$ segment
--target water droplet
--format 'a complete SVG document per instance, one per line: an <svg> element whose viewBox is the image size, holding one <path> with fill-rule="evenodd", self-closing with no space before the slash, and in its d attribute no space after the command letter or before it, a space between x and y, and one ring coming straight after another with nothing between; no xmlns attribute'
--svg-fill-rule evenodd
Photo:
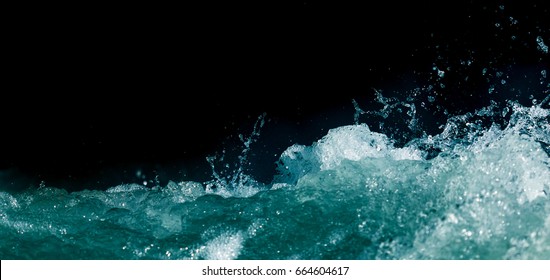
<svg viewBox="0 0 550 280"><path fill-rule="evenodd" d="M548 53L549 48L548 47L544 42L541 36L537 36L536 40L538 47L538 49L544 53Z"/></svg>

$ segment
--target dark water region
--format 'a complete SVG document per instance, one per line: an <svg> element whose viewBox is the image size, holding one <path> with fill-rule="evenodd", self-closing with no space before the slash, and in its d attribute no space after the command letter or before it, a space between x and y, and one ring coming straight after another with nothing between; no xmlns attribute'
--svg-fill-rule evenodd
<svg viewBox="0 0 550 280"><path fill-rule="evenodd" d="M549 183L550 179L548 109L550 91L548 53L550 38L549 5L544 0L527 3L514 1L441 3L437 1L367 3L306 1L291 5L267 2L248 4L191 4L186 7L75 7L74 13L36 9L24 10L34 20L20 21L26 32L14 34L11 45L17 55L9 75L15 87L1 100L0 213L0 259L549 259L550 255Z"/></svg>

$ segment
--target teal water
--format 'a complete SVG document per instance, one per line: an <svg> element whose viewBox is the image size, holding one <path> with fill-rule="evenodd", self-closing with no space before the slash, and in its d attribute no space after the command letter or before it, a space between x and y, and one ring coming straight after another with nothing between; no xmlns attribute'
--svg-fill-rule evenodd
<svg viewBox="0 0 550 280"><path fill-rule="evenodd" d="M9 171L0 170L0 259L371 259L550 259L550 106L548 10L543 1L521 5L516 1L501 1L463 7L454 6L458 15L472 6L472 11L453 17L445 9L435 15L427 11L415 17L420 22L433 17L433 25L417 34L430 39L409 54L419 57L417 65L404 65L406 70L374 68L354 60L354 56L371 50L354 51L316 56L314 66L323 69L325 60L350 60L354 75L341 81L360 79L366 71L378 72L387 87L374 89L374 94L359 94L370 89L357 89L356 99L350 100L351 113L334 120L321 113L311 125L330 129L309 143L285 142L283 152L272 146L278 141L261 141L266 127L278 125L269 121L269 114L260 116L248 135L240 135L236 141L218 154L205 158L207 169L198 171L212 175L205 181L169 181L164 183L144 177L142 184L124 184L74 191L46 182L28 187L12 177ZM399 45L408 41L397 34L388 34L398 39L383 57L409 53ZM327 92L311 92L310 104L342 94L327 90ZM282 127L271 127L270 137L296 140ZM276 151L277 162L262 162L253 156ZM447 17L460 20L456 31L438 23ZM376 36L357 32L357 38L366 38L370 45L378 44ZM275 94L271 84L266 84L264 93L258 85L257 103L263 94ZM306 99L306 94L300 87L287 90ZM324 23L319 33L328 44L332 37L325 37ZM265 180L259 174L276 174ZM184 137L209 137L190 133ZM177 127L178 132L187 134L184 127ZM330 69L336 73L344 69Z"/></svg>
<svg viewBox="0 0 550 280"><path fill-rule="evenodd" d="M260 183L245 172L249 153L255 149L255 140L260 137L263 120L261 115L250 137L242 137L242 150L235 166L220 165L220 158L210 157L213 179L205 182L184 181L152 186L124 184L102 190L88 190L71 192L45 184L22 192L0 192L0 259L550 259L550 131L548 101L548 97L530 107L513 102L496 104L462 115L450 116L439 134L431 135L424 133L401 145L385 134L375 131L359 119L369 115L356 103L355 123L332 129L323 137L308 145L291 145L281 155L276 175L270 183ZM411 127L419 121L412 104L401 101L399 106L388 106L388 100L379 95L379 102L387 105L375 114L380 116L396 109Z"/></svg>

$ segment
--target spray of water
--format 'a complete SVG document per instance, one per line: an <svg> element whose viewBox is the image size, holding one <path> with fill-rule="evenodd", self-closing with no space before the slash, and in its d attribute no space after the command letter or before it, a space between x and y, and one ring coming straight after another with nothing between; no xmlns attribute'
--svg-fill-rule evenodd
<svg viewBox="0 0 550 280"><path fill-rule="evenodd" d="M239 138L243 148L238 156L237 162L232 165L228 161L233 159L226 159L224 149L221 157L211 156L206 158L211 167L213 179L204 183L207 192L217 194L224 196L240 196L247 197L255 194L259 191L266 188L263 184L257 181L251 176L246 173L246 167L248 164L248 156L251 149L251 145L256 142L260 134L260 129L264 126L266 113L259 116L253 127L251 134L247 138L240 133ZM222 164L223 166L220 170L216 164Z"/></svg>

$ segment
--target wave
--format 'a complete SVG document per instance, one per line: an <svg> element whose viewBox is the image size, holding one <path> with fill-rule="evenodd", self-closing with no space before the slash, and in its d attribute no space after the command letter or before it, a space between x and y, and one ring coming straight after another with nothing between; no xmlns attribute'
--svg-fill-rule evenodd
<svg viewBox="0 0 550 280"><path fill-rule="evenodd" d="M439 134L420 133L414 103L387 98L378 93L378 101L385 107L378 111L363 111L355 100L355 123L330 129L325 136L310 145L291 145L280 155L276 175L270 183L259 182L246 172L248 157L261 133L265 115L259 117L250 136L240 136L242 150L236 160L213 156L208 158L212 171L212 180L202 182L184 181L152 186L122 184L105 190L87 190L72 192L44 185L18 193L0 192L0 258L5 259L546 259L550 258L550 133L548 97L530 107L514 102L496 103L463 115L450 116ZM399 130L411 139L404 144L360 121L362 117L387 116L386 120L399 114L404 124Z"/></svg>

